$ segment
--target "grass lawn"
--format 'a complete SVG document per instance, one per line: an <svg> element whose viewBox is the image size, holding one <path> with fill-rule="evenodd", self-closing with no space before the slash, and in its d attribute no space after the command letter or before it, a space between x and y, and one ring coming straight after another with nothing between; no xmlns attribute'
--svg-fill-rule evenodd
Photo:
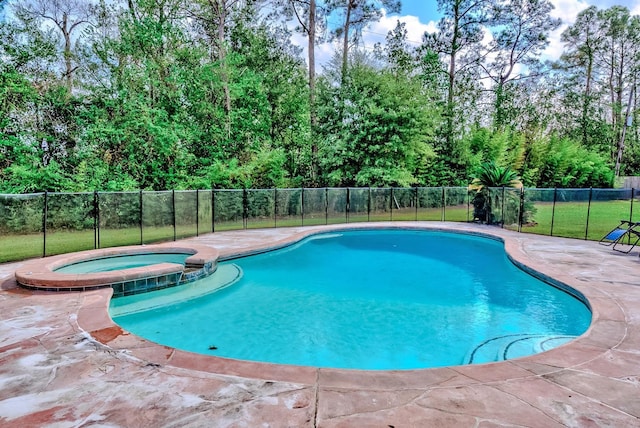
<svg viewBox="0 0 640 428"><path fill-rule="evenodd" d="M533 217L534 223L530 225L523 225L521 232L547 235L551 235L552 215L553 217L553 236L557 236L584 239L587 232L587 213L588 215L588 229L587 240L599 240L612 229L619 224L620 220L629 220L631 205L629 201L617 201L592 202L590 209L587 202L568 202L556 203L555 212L552 203L535 203L536 211ZM640 203L635 212L632 221L640 221Z"/></svg>
<svg viewBox="0 0 640 428"><path fill-rule="evenodd" d="M0 262L7 262L42 256L43 252L43 234L29 234L27 235L4 235L0 236Z"/></svg>
<svg viewBox="0 0 640 428"><path fill-rule="evenodd" d="M550 235L553 215L553 236L558 236L584 239L587 228L587 214L589 210L589 219L587 240L598 240L617 225L621 219L629 220L631 203L624 201L591 202L590 212L587 202L563 202L555 204L555 211L552 203L535 203L536 212L531 223L522 227L522 232L546 235ZM348 219L350 223L372 221L439 221L443 220L465 222L472 216L467 205L447 206L445 212L440 208L408 208L390 211L378 211L367 213L350 213ZM42 234L29 234L25 235L0 235L0 263L43 256L44 239ZM61 230L48 232L46 239L46 256L90 249L94 248L94 229L79 231ZM247 221L247 228L266 228L347 223L347 217L345 213L332 213L327 217L322 213L305 214L304 219L298 216L271 218L252 218ZM100 248L141 244L140 229L137 227L125 229L100 229ZM173 240L174 232L172 225L163 227L143 227L142 242L149 243ZM175 234L178 239L197 235L196 224L190 225L177 225ZM243 229L243 220L215 223L215 231ZM211 224L200 224L198 228L201 234L210 232ZM640 202L636 207L632 221L640 221Z"/></svg>
<svg viewBox="0 0 640 428"><path fill-rule="evenodd" d="M6 235L0 236L0 263L42 256L43 252L44 239L42 234L30 234L26 235ZM80 230L61 230L53 232L47 232L46 241L46 252L47 256L91 249L95 249L94 229ZM100 248L140 244L140 229L138 227L123 229L100 229ZM149 227L143 228L143 244L173 240L173 226L164 227ZM195 235L195 225L191 228L194 234L178 234L185 231L177 228L176 232L177 238Z"/></svg>

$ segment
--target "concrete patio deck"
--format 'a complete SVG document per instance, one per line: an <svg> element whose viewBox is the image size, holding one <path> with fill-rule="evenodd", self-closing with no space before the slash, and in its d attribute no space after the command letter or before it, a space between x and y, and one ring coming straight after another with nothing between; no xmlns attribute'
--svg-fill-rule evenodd
<svg viewBox="0 0 640 428"><path fill-rule="evenodd" d="M494 235L503 239L511 258L577 289L587 297L593 309L593 326L578 340L544 353L499 363L404 371L355 371L261 364L197 355L154 344L123 331L110 320L107 310L112 289L81 292L44 292L18 288L12 274L22 263L0 264L0 427L76 427L85 426L118 427L198 426L207 427L499 427L640 427L640 261L637 250L626 256L594 242L530 235L482 225L432 222L395 222L359 225L369 227L397 227L456 230ZM314 231L354 226L354 224L219 232L179 242L216 247L223 257L290 242Z"/></svg>

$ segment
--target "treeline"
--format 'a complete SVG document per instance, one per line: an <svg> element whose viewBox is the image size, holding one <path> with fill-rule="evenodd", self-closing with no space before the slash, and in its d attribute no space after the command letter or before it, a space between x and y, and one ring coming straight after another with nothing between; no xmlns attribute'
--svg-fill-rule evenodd
<svg viewBox="0 0 640 428"><path fill-rule="evenodd" d="M390 0L271 0L93 0L14 0L3 3L0 35L0 192L84 191L345 186L466 186L480 166L489 162L516 171L526 187L609 187L616 176L640 174L640 151L637 100L640 66L640 19L618 5L603 11L591 6L562 35L564 54L556 63L542 62L541 53L560 22L549 17L553 6L546 0L439 0L442 17L436 33L424 35L421 45L410 42L402 22L372 51L360 43L365 26L381 17L384 10L399 11L399 2ZM331 38L337 47L333 59L317 72L315 64L315 45ZM309 40L306 58L291 40L296 30Z"/></svg>

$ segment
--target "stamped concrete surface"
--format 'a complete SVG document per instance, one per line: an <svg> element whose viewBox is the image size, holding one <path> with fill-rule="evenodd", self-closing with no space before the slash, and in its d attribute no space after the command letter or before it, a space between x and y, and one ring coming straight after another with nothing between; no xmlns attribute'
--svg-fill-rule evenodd
<svg viewBox="0 0 640 428"><path fill-rule="evenodd" d="M192 354L152 343L121 330L107 315L111 289L80 292L44 292L17 288L12 274L22 263L0 264L0 427L77 427L84 426L117 427L199 426L204 427L537 427L640 427L640 261L637 250L626 256L593 242L530 235L482 225L428 222L360 224L366 227L395 227L456 230L493 235L504 239L507 251L515 261L577 289L587 297L594 313L591 329L574 342L544 353L499 363L404 371L366 371L323 369L253 363ZM348 227L340 225L218 232L179 242L215 247L223 257L278 246L318 231Z"/></svg>

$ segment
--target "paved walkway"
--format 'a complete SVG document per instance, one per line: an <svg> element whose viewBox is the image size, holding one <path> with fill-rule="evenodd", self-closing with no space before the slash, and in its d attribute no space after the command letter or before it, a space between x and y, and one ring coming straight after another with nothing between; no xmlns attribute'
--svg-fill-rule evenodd
<svg viewBox="0 0 640 428"><path fill-rule="evenodd" d="M475 427L520 426L532 427L591 426L640 427L640 262L637 251L625 256L593 242L520 234L489 226L431 222L407 223L393 222L392 226L455 229L500 236L513 259L578 289L589 299L595 317L589 332L569 344L541 354L499 363L395 372L376 372L305 368L245 362L196 355L150 343L124 331L110 321L107 312L111 289L79 293L33 292L16 287L12 272L22 263L0 265L0 426L18 427L43 426L62 427L97 426L105 427L172 426L235 427ZM185 241L217 247L223 256L292 241L323 227L218 232ZM372 226L383 227L391 223L379 223Z"/></svg>

